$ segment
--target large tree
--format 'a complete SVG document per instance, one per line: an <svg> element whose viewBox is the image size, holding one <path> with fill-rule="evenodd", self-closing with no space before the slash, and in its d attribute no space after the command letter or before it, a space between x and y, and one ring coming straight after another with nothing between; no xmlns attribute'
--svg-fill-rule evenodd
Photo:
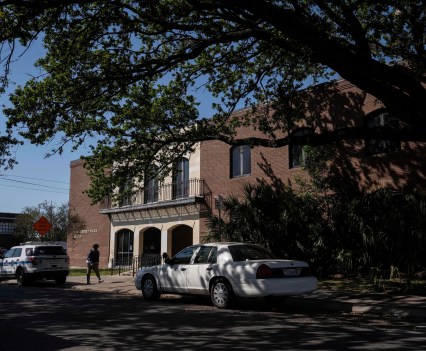
<svg viewBox="0 0 426 351"><path fill-rule="evenodd" d="M7 86L10 63L18 40L25 48L38 38L42 40L47 54L36 63L44 73L30 80L10 97L14 107L4 110L7 120L8 132L0 138L0 151L3 164L13 164L8 146L21 142L20 136L35 144L45 144L59 137L59 143L51 152L61 152L64 144L72 144L76 148L89 139L95 140L87 164L93 179L91 195L95 201L110 193L114 187L130 177L137 178L153 169L152 164L163 165L155 171L168 171L171 163L201 140L218 139L233 144L234 127L243 122L252 123L266 133L266 138L248 140L252 145L281 146L290 143L329 143L337 140L377 136L413 140L424 140L426 127L425 50L426 4L424 0L315 0L142 0L138 1L0 0L0 59L4 69L2 83ZM325 81L337 74L379 100L402 122L400 132L378 128L367 131L361 127L339 128L339 123L333 128L305 139L287 134L307 115L293 97L306 85ZM203 99L204 90L215 99L216 113L207 120L197 112L197 99ZM237 120L229 117L237 106L251 107L252 114ZM111 170L115 161L115 171L104 173L105 168ZM352 104L357 101L353 97L347 96Z"/></svg>

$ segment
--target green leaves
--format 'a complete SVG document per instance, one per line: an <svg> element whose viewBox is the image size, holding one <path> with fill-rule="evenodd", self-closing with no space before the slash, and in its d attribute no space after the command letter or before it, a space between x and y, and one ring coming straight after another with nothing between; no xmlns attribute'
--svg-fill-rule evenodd
<svg viewBox="0 0 426 351"><path fill-rule="evenodd" d="M247 184L242 188L243 195L239 198L231 196L224 199L224 221L219 225L219 219L213 218L209 221L212 235L212 239L218 240L217 235L222 235L221 240L228 241L240 241L260 244L271 249L278 257L285 258L301 259L310 261L315 260L314 254L320 245L318 241L324 234L321 225L323 220L317 204L310 195L295 192L291 187L280 183L269 185L264 181L259 181L255 184Z"/></svg>
<svg viewBox="0 0 426 351"><path fill-rule="evenodd" d="M413 130L422 130L426 125L424 74L425 63L423 2L414 0L385 2L345 1L335 2L313 1L217 1L177 0L141 1L123 0L118 1L70 1L64 2L12 1L0 4L0 63L3 69L0 91L8 84L10 61L13 57L14 44L18 41L26 45L37 39L42 40L47 54L36 63L43 74L30 80L11 95L13 107L4 111L7 121L7 134L20 135L21 139L3 138L3 165L8 157L8 142L28 141L37 145L49 143L54 146L50 154L60 153L68 143L74 151L87 142L92 153L90 160L107 169L128 159L125 169L135 175L143 172L147 163L160 162L163 170L197 141L217 139L232 143L236 126L251 125L281 146L289 142L286 138L300 123L312 127L323 136L318 142L326 144L337 138L351 138L355 134L330 132L347 126L348 108L329 126L323 121L325 102L310 105L300 101L300 90L308 85L326 81L337 74L377 98ZM209 124L199 118L197 107L207 96L214 112ZM363 96L351 99L347 107L360 112ZM409 70L385 64L391 59L405 62ZM231 112L246 106L247 111L236 118ZM249 145L265 144L265 140L252 138ZM118 187L124 179L114 178Z"/></svg>

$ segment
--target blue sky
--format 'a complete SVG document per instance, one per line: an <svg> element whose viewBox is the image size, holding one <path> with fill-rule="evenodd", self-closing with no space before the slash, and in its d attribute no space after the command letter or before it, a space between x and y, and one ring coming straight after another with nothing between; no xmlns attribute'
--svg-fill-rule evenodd
<svg viewBox="0 0 426 351"><path fill-rule="evenodd" d="M89 152L83 148L73 153L67 151L60 155L54 155L48 158L44 157L54 145L36 146L28 144L13 149L14 155L19 163L9 170L0 169L0 212L20 213L27 206L35 206L46 201L53 204L60 205L69 201L70 162ZM0 105L10 105L8 95L13 92L16 85L22 85L32 76L36 75L37 71L34 67L34 61L42 55L42 48L37 43L12 64L11 84L6 94L0 95ZM208 116L212 113L211 107L211 99L206 92L198 92L203 94L203 103L200 109L203 117ZM4 129L5 118L0 112L0 131Z"/></svg>
<svg viewBox="0 0 426 351"><path fill-rule="evenodd" d="M70 170L69 166L71 161L79 158L84 151L79 153L66 152L62 155L55 155L49 158L45 157L46 153L53 147L50 145L37 147L28 143L26 145L17 147L12 150L16 158L19 163L10 170L0 169L0 212L20 213L26 206L35 206L45 201L58 205L69 202L69 186ZM23 54L22 49L17 53L23 55L12 64L11 84L6 94L0 95L0 105L10 105L8 96L14 89L17 85L21 85L33 75L37 72L33 65L36 59L43 53L40 45L36 45ZM4 125L5 121L4 117L0 112L0 130L4 130Z"/></svg>

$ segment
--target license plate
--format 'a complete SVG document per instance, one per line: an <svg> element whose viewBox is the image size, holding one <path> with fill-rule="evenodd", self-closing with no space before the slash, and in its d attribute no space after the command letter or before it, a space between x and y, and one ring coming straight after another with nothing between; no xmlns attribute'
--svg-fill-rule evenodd
<svg viewBox="0 0 426 351"><path fill-rule="evenodd" d="M287 268L285 271L285 275L288 276L296 276L297 274L297 270L294 268Z"/></svg>

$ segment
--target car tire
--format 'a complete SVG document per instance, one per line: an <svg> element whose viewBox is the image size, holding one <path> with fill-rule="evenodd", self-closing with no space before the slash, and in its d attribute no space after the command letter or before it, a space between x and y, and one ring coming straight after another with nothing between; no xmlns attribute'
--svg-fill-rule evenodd
<svg viewBox="0 0 426 351"><path fill-rule="evenodd" d="M151 301L156 300L160 297L160 293L158 291L156 282L154 277L150 275L147 276L146 276L142 279L141 286L142 294L145 300Z"/></svg>
<svg viewBox="0 0 426 351"><path fill-rule="evenodd" d="M220 278L213 282L210 293L212 303L217 307L222 309L231 307L234 302L234 294L231 285L226 279Z"/></svg>
<svg viewBox="0 0 426 351"><path fill-rule="evenodd" d="M17 283L20 286L25 286L29 285L29 279L26 274L24 270L23 269L19 269L16 275Z"/></svg>
<svg viewBox="0 0 426 351"><path fill-rule="evenodd" d="M66 276L62 276L55 278L55 281L56 285L61 286L65 284L66 282Z"/></svg>

